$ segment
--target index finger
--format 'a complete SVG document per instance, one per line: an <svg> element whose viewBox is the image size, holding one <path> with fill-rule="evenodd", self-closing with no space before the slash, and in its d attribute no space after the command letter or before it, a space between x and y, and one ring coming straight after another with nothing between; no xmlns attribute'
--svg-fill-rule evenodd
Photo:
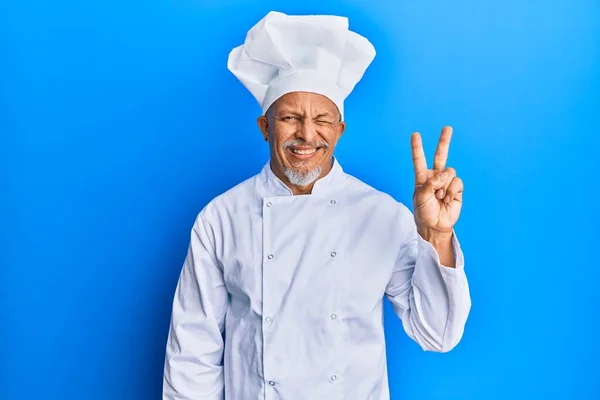
<svg viewBox="0 0 600 400"><path fill-rule="evenodd" d="M440 171L444 170L448 158L448 154L452 132L452 127L446 125L442 130L436 151L434 158L434 162L433 169L436 171Z"/></svg>
<svg viewBox="0 0 600 400"><path fill-rule="evenodd" d="M425 156L422 144L422 140L420 135L417 131L411 136L412 158L414 167L415 175L415 184L420 185L424 184L427 180L427 165Z"/></svg>

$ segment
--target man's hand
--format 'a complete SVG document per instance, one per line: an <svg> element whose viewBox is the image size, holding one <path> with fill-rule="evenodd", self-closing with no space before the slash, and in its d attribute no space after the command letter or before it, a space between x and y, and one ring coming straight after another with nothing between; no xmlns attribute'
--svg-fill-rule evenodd
<svg viewBox="0 0 600 400"><path fill-rule="evenodd" d="M462 204L463 184L462 180L456 176L456 171L452 168L446 168L449 147L452 134L452 127L446 126L442 130L435 155L433 169L428 169L425 157L420 134L416 132L411 136L412 155L415 173L415 188L413 198L413 205L415 220L419 234L426 240L432 243L437 250L444 265L448 265L449 259L446 254L449 247L453 229L459 217Z"/></svg>

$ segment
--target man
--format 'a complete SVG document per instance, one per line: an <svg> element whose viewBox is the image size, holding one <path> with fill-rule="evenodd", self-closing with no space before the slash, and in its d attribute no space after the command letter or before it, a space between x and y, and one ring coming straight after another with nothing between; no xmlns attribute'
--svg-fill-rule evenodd
<svg viewBox="0 0 600 400"><path fill-rule="evenodd" d="M231 52L228 67L254 95L263 109L257 123L270 148L270 159L261 172L211 201L199 214L192 231L190 247L176 290L166 352L163 399L324 399L389 399L382 311L384 295L390 300L408 335L426 350L444 352L451 350L461 338L471 305L461 250L453 230L461 208L463 186L455 171L445 166L452 129L443 129L432 170L428 170L418 133L411 138L416 179L414 195L414 217L407 207L344 172L333 152L344 130L343 103L375 56L374 48L365 38L349 31L347 19L333 16L292 16L271 12L249 31L244 44Z"/></svg>

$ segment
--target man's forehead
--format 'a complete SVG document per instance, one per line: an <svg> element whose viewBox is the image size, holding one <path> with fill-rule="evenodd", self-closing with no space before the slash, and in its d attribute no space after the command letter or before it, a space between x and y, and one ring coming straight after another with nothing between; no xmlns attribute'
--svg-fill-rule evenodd
<svg viewBox="0 0 600 400"><path fill-rule="evenodd" d="M317 114L320 116L329 116L333 117L337 114L335 112L321 108L312 108L308 109L301 107L297 107L290 105L286 106L282 105L277 108L278 113L292 113L301 115L308 114Z"/></svg>
<svg viewBox="0 0 600 400"><path fill-rule="evenodd" d="M308 111L313 112L318 112L319 114L338 115L337 106L329 99L325 96L316 93L300 92L292 92L280 97L276 102L276 107L280 112L287 111L304 112Z"/></svg>

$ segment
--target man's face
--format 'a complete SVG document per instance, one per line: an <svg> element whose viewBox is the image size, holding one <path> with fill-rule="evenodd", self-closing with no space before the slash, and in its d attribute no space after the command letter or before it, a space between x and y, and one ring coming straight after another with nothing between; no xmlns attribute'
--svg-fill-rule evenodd
<svg viewBox="0 0 600 400"><path fill-rule="evenodd" d="M336 105L328 98L318 94L306 92L292 92L281 97L272 105L266 115L259 118L258 122L264 137L269 142L272 166L275 174L292 185L302 187L312 186L315 180L327 174L331 168L331 160L335 147L345 128L345 124L340 121L340 115Z"/></svg>

